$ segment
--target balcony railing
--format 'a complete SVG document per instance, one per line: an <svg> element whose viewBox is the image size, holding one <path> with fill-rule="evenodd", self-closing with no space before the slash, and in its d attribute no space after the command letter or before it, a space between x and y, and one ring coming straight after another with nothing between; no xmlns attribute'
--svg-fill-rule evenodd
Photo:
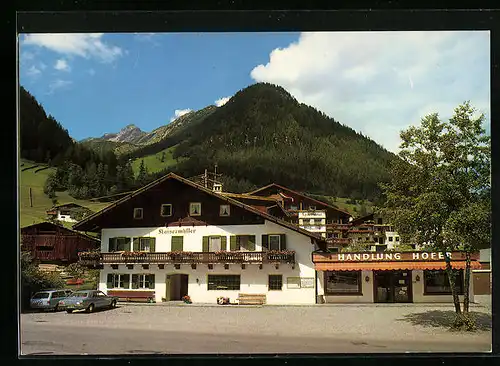
<svg viewBox="0 0 500 366"><path fill-rule="evenodd" d="M327 223L326 225L327 229L336 230L347 230L352 226L348 224L331 223Z"/></svg>
<svg viewBox="0 0 500 366"><path fill-rule="evenodd" d="M126 253L97 253L92 256L84 256L80 257L80 264L85 265L93 266L100 264L132 264L136 263L147 264L195 264L238 263L247 264L284 263L291 264L295 263L295 252L291 251L285 253L281 252L275 253L270 251L268 252L224 252L220 253L212 252L184 252L180 253L164 252L149 253L147 252L135 254Z"/></svg>
<svg viewBox="0 0 500 366"><path fill-rule="evenodd" d="M327 243L330 244L348 244L350 243L350 239L348 238L327 238Z"/></svg>

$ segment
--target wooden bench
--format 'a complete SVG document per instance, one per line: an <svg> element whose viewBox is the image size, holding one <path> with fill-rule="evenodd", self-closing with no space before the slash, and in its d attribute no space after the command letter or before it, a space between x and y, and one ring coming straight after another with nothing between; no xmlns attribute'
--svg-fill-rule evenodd
<svg viewBox="0 0 500 366"><path fill-rule="evenodd" d="M264 294L247 294L239 293L237 299L240 305L262 305L266 303L266 295Z"/></svg>
<svg viewBox="0 0 500 366"><path fill-rule="evenodd" d="M154 302L155 298L155 291L136 291L116 290L108 290L108 296L115 296L119 298L119 301L124 301L128 302L135 301Z"/></svg>

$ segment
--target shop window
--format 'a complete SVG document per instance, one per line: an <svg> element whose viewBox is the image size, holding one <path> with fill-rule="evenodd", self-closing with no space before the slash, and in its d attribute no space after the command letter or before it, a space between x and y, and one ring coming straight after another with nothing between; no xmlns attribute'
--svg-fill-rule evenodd
<svg viewBox="0 0 500 366"><path fill-rule="evenodd" d="M240 290L240 275L208 275L208 290Z"/></svg>
<svg viewBox="0 0 500 366"><path fill-rule="evenodd" d="M283 281L281 273L280 275L269 275L268 280L268 286L269 290L282 290Z"/></svg>
<svg viewBox="0 0 500 366"><path fill-rule="evenodd" d="M326 271L325 274L325 293L332 295L361 295L362 293L361 271Z"/></svg>
<svg viewBox="0 0 500 366"><path fill-rule="evenodd" d="M424 295L437 294L451 294L451 289L446 271L442 270L424 270ZM455 270L456 275L455 280L456 290L458 294L462 295L464 292L464 283L463 270Z"/></svg>

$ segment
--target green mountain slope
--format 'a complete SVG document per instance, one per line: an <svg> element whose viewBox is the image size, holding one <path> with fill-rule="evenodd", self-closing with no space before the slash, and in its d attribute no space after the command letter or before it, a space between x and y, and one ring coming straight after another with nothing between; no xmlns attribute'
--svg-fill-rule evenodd
<svg viewBox="0 0 500 366"><path fill-rule="evenodd" d="M374 199L379 193L377 183L388 179L388 164L395 156L371 140L309 106L299 103L284 89L270 84L258 83L240 91L225 105L204 118L203 122L191 130L175 150L173 158L184 157L184 161L176 165L174 171L188 177L202 173L205 168L212 168L216 162L220 172L224 173L228 190L242 191L273 182L277 182L297 190L340 197Z"/></svg>

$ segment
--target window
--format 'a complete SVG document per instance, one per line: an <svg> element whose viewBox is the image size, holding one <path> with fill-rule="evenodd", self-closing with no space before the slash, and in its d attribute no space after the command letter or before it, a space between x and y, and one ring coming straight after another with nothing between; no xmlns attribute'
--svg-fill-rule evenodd
<svg viewBox="0 0 500 366"><path fill-rule="evenodd" d="M219 237L210 237L209 240L209 251L211 252L220 251L221 249L221 238Z"/></svg>
<svg viewBox="0 0 500 366"><path fill-rule="evenodd" d="M379 245L380 244L383 244L384 242L384 240L381 236L378 240Z"/></svg>
<svg viewBox="0 0 500 366"><path fill-rule="evenodd" d="M393 237L391 236L392 237L388 237L388 239L391 243L393 241Z"/></svg>
<svg viewBox="0 0 500 366"><path fill-rule="evenodd" d="M255 251L255 235L237 235L235 236L231 236L230 239L230 250L233 251Z"/></svg>
<svg viewBox="0 0 500 366"><path fill-rule="evenodd" d="M133 274L132 277L132 288L135 289L154 289L155 279L155 275L153 274Z"/></svg>
<svg viewBox="0 0 500 366"><path fill-rule="evenodd" d="M110 288L123 288L127 289L131 286L129 284L130 282L130 275L128 274L108 274L107 287Z"/></svg>
<svg viewBox="0 0 500 366"><path fill-rule="evenodd" d="M326 286L325 291L326 294L344 295L356 294L354 295L362 295L361 284L361 271L326 271L325 274L325 282Z"/></svg>
<svg viewBox="0 0 500 366"><path fill-rule="evenodd" d="M280 249L280 235L269 235L269 250L275 250L279 251Z"/></svg>
<svg viewBox="0 0 500 366"><path fill-rule="evenodd" d="M384 252L386 250L387 246L388 245L376 245L376 252Z"/></svg>
<svg viewBox="0 0 500 366"><path fill-rule="evenodd" d="M230 216L230 205L220 205L220 216Z"/></svg>
<svg viewBox="0 0 500 366"><path fill-rule="evenodd" d="M299 208L295 205L291 205L290 208L290 210L296 210Z"/></svg>
<svg viewBox="0 0 500 366"><path fill-rule="evenodd" d="M282 275L269 275L268 280L268 289L271 290L282 290L283 281L282 279Z"/></svg>
<svg viewBox="0 0 500 366"><path fill-rule="evenodd" d="M133 238L133 251L150 252L154 252L155 250L155 238L153 237L137 237Z"/></svg>
<svg viewBox="0 0 500 366"><path fill-rule="evenodd" d="M317 225L322 225L322 219L314 219L314 224Z"/></svg>
<svg viewBox="0 0 500 366"><path fill-rule="evenodd" d="M133 214L133 218L136 219L142 219L143 217L143 208L134 208Z"/></svg>
<svg viewBox="0 0 500 366"><path fill-rule="evenodd" d="M400 241L400 237L398 235L396 238L395 236L395 241L399 242Z"/></svg>
<svg viewBox="0 0 500 366"><path fill-rule="evenodd" d="M118 237L114 238L110 238L109 241L109 252L122 251L130 251L130 245L131 241L130 238L122 237Z"/></svg>
<svg viewBox="0 0 500 366"><path fill-rule="evenodd" d="M377 220L377 224L380 225L382 225L382 218L378 218Z"/></svg>
<svg viewBox="0 0 500 366"><path fill-rule="evenodd" d="M171 251L183 251L183 236L172 236L171 239Z"/></svg>
<svg viewBox="0 0 500 366"><path fill-rule="evenodd" d="M240 275L208 275L208 290L240 290Z"/></svg>
<svg viewBox="0 0 500 366"><path fill-rule="evenodd" d="M451 294L451 290L448 277L444 270L424 270L424 277L425 280L424 285L424 294ZM455 270L456 275L455 280L456 290L458 294L464 294L464 285L463 270Z"/></svg>
<svg viewBox="0 0 500 366"><path fill-rule="evenodd" d="M200 216L201 214L201 203L199 202L191 202L189 208L190 217L191 216Z"/></svg>
<svg viewBox="0 0 500 366"><path fill-rule="evenodd" d="M161 216L164 217L168 217L172 216L172 204L162 204L161 207Z"/></svg>

